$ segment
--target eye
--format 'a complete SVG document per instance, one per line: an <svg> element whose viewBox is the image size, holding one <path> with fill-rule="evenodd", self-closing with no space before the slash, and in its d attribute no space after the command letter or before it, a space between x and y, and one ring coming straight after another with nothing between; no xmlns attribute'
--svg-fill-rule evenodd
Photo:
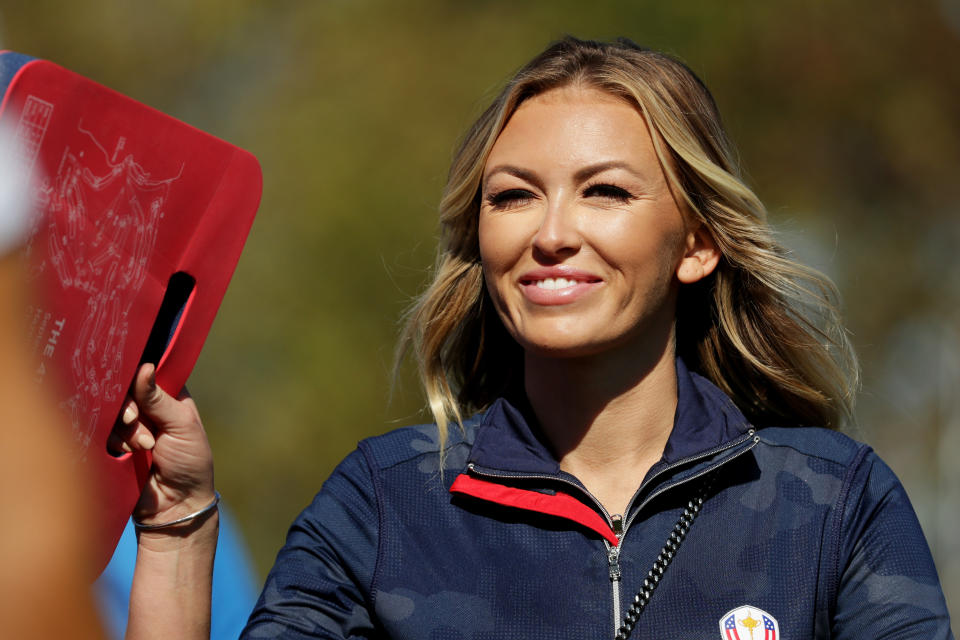
<svg viewBox="0 0 960 640"><path fill-rule="evenodd" d="M583 192L584 197L597 197L623 203L629 202L635 197L628 191L620 187L614 185L602 183L590 185Z"/></svg>
<svg viewBox="0 0 960 640"><path fill-rule="evenodd" d="M521 206L536 197L528 190L516 188L511 188L488 195L486 199L487 203L494 209L505 210Z"/></svg>

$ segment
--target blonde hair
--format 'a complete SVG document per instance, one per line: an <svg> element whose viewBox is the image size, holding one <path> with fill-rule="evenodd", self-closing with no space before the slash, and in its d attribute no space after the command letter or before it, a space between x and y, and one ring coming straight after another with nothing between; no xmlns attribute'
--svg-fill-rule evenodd
<svg viewBox="0 0 960 640"><path fill-rule="evenodd" d="M754 425L838 427L851 419L858 378L857 361L839 317L836 288L825 276L792 260L770 231L764 206L742 180L714 100L705 86L686 66L668 55L640 47L626 39L604 44L567 37L547 48L517 73L466 134L454 157L440 205L441 234L432 282L407 313L398 348L398 360L412 349L431 412L440 428L441 450L450 420L461 424L463 414L478 410L521 382L514 377L522 370L522 351L503 327L484 288L478 243L478 220L482 171L490 150L514 111L523 101L548 90L574 84L600 89L636 106L650 128L661 165L676 192L682 193L690 213L707 227L723 257L714 273L702 282L681 287L677 308L676 350L688 366L724 390Z"/></svg>

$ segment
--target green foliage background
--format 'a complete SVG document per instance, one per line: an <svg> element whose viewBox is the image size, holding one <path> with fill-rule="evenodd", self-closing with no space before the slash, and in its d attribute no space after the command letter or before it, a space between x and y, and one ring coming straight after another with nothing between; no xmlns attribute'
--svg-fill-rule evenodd
<svg viewBox="0 0 960 640"><path fill-rule="evenodd" d="M564 32L594 38L626 37L676 54L698 71L717 97L753 185L769 205L775 224L800 256L834 276L846 298L846 314L865 369L858 436L871 442L903 478L922 518L952 603L960 602L960 478L955 459L960 451L960 260L960 205L960 2L956 0L718 1L646 2L371 0L220 0L164 2L0 0L0 46L51 60L254 152L262 164L265 182L262 206L236 274L190 384L215 447L218 486L242 524L260 572L268 569L290 522L356 440L423 417L417 384L405 369L391 397L391 361L399 314L426 280L436 237L435 207L456 139L515 68Z"/></svg>

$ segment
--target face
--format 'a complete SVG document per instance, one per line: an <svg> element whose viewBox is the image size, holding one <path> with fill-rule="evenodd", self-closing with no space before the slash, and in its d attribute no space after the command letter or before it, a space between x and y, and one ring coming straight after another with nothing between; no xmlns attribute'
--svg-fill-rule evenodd
<svg viewBox="0 0 960 640"><path fill-rule="evenodd" d="M648 128L635 107L618 98L594 89L567 87L549 91L526 101L517 109L498 138L485 165L479 221L479 242L486 286L506 328L528 353L552 356L591 355L657 336L670 335L678 286L707 276L719 258L708 233L681 211L658 160Z"/></svg>

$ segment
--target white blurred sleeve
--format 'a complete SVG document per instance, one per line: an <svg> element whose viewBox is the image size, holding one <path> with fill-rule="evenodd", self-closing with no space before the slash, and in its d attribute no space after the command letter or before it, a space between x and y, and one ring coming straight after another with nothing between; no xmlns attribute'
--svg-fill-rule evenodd
<svg viewBox="0 0 960 640"><path fill-rule="evenodd" d="M0 256L12 252L24 242L31 225L32 215L31 198L26 173L20 164L22 156L18 152L15 138L6 127L0 127Z"/></svg>

